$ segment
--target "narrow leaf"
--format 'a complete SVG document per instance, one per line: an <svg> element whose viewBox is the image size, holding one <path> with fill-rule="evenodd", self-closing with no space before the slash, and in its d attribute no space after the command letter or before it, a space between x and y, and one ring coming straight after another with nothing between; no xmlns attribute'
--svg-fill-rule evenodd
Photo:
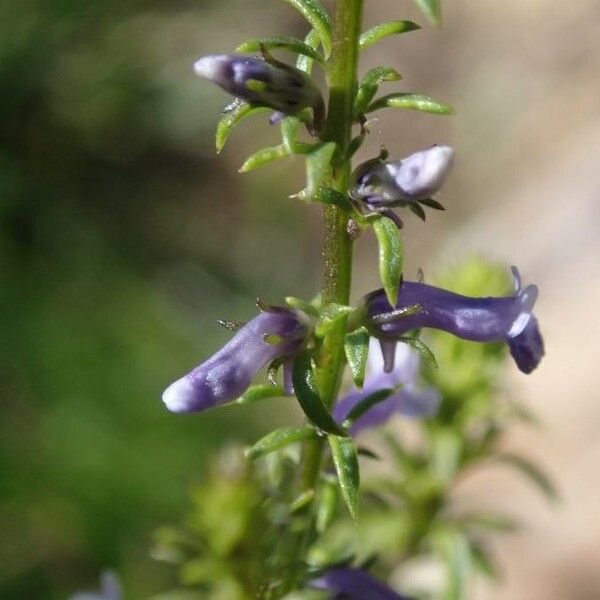
<svg viewBox="0 0 600 600"><path fill-rule="evenodd" d="M524 457L510 453L503 453L495 456L495 460L514 467L527 478L549 499L554 501L558 500L559 496L558 491L547 474L539 467Z"/></svg>
<svg viewBox="0 0 600 600"><path fill-rule="evenodd" d="M268 398L287 396L285 392L280 386L269 384L262 384L249 387L247 391L242 396L235 401L239 404L249 404Z"/></svg>
<svg viewBox="0 0 600 600"><path fill-rule="evenodd" d="M435 100L428 95L413 93L393 93L380 98L370 105L366 112L372 112L386 107L395 108L410 109L428 113L445 115L455 113L454 109L450 106L444 103Z"/></svg>
<svg viewBox="0 0 600 600"><path fill-rule="evenodd" d="M330 204L338 207L346 212L350 212L352 209L352 205L346 196L334 189L326 187L321 187L316 195L313 199L314 200L321 202L325 204Z"/></svg>
<svg viewBox="0 0 600 600"><path fill-rule="evenodd" d="M397 81L401 79L401 75L394 69L390 67L379 66L372 69L366 73L362 80L357 93L355 111L357 115L364 113L376 94L380 84L384 82Z"/></svg>
<svg viewBox="0 0 600 600"><path fill-rule="evenodd" d="M446 565L448 576L447 588L443 597L446 600L462 600L467 597L467 590L472 570L472 566L471 555L468 540L461 532L449 529L444 529L435 533L434 546Z"/></svg>
<svg viewBox="0 0 600 600"><path fill-rule="evenodd" d="M312 304L298 298L291 296L285 298L286 304L291 307L299 310L311 316L318 318L320 317L320 313L318 309Z"/></svg>
<svg viewBox="0 0 600 600"><path fill-rule="evenodd" d="M355 309L352 307L335 303L329 303L321 312L321 319L315 330L316 335L320 337L323 336L341 319L352 313Z"/></svg>
<svg viewBox="0 0 600 600"><path fill-rule="evenodd" d="M403 245L400 231L392 220L386 217L381 217L373 223L373 225L379 246L379 267L380 277L387 297L392 307L396 305L397 298L403 267Z"/></svg>
<svg viewBox="0 0 600 600"><path fill-rule="evenodd" d="M316 430L311 427L284 427L271 432L259 440L252 446L245 451L246 456L251 459L259 458L293 443L310 439L315 439L318 435Z"/></svg>
<svg viewBox="0 0 600 600"><path fill-rule="evenodd" d="M315 495L315 491L312 488L300 493L293 501L290 505L290 509L292 513L300 510L309 504L313 499Z"/></svg>
<svg viewBox="0 0 600 600"><path fill-rule="evenodd" d="M399 340L407 344L411 347L416 350L420 353L422 357L431 362L433 366L437 368L438 364L434 354L428 346L418 338L409 336L405 336L400 338Z"/></svg>
<svg viewBox="0 0 600 600"><path fill-rule="evenodd" d="M489 550L480 543L470 540L469 543L469 548L471 556L471 560L474 568L493 581L498 582L501 578L501 574L497 566L490 555Z"/></svg>
<svg viewBox="0 0 600 600"><path fill-rule="evenodd" d="M311 74L313 65L313 60L309 57L304 55L300 55L297 59L296 64L296 68L309 74ZM313 29L311 29L304 39L304 43L315 50L317 50L320 44L320 38L318 33Z"/></svg>
<svg viewBox="0 0 600 600"><path fill-rule="evenodd" d="M289 116L282 120L280 128L282 137L282 141L287 153L292 156L296 151L296 141L300 122L298 118Z"/></svg>
<svg viewBox="0 0 600 600"><path fill-rule="evenodd" d="M328 438L342 496L353 519L357 520L359 511L359 485L360 481L359 472L358 458L356 446L351 438L345 438L334 435L330 435Z"/></svg>
<svg viewBox="0 0 600 600"><path fill-rule="evenodd" d="M363 50L375 44L385 38L393 35L400 34L420 29L419 25L413 22L404 20L393 21L380 24L362 33L359 39L359 46L361 50Z"/></svg>
<svg viewBox="0 0 600 600"><path fill-rule="evenodd" d="M266 37L249 40L236 48L235 52L259 52L264 48L268 50L280 48L308 57L322 64L324 60L320 53L315 49L304 42L296 38L275 36L276 37Z"/></svg>
<svg viewBox="0 0 600 600"><path fill-rule="evenodd" d="M338 492L334 481L325 481L322 486L316 518L316 528L319 533L323 533L327 528L333 519L337 507L338 497Z"/></svg>
<svg viewBox="0 0 600 600"><path fill-rule="evenodd" d="M335 142L329 142L319 145L306 156L306 167L307 185L306 192L308 200L312 200L330 176L331 170L331 160L336 147Z"/></svg>
<svg viewBox="0 0 600 600"><path fill-rule="evenodd" d="M442 204L435 200L431 198L426 198L428 199L423 199L419 200L420 203L433 209L443 211L445 210L445 208Z"/></svg>
<svg viewBox="0 0 600 600"><path fill-rule="evenodd" d="M361 327L347 334L345 340L344 349L347 361L350 368L354 383L358 388L362 388L364 382L369 346L369 335L368 331L365 327Z"/></svg>
<svg viewBox="0 0 600 600"><path fill-rule="evenodd" d="M316 384L314 373L312 368L310 355L307 351L299 355L294 362L292 377L293 386L300 405L309 420L322 430L340 436L347 436L347 432L334 420L331 414L324 404L319 394Z"/></svg>
<svg viewBox="0 0 600 600"><path fill-rule="evenodd" d="M422 12L430 22L433 26L439 27L441 24L441 9L440 0L414 0L415 4Z"/></svg>
<svg viewBox="0 0 600 600"><path fill-rule="evenodd" d="M349 427L355 423L358 419L374 406L387 399L395 392L394 388L385 388L372 393L364 398L351 409L344 419L345 426Z"/></svg>
<svg viewBox="0 0 600 600"><path fill-rule="evenodd" d="M285 144L280 144L280 145L263 148L254 153L249 157L246 160L239 170L239 172L244 173L263 166L269 163L289 156Z"/></svg>
<svg viewBox="0 0 600 600"><path fill-rule="evenodd" d="M236 100L225 108L217 125L215 137L215 142L217 153L220 153L233 130L242 120L252 115L262 113L269 112L270 109L263 107L254 107L247 103L239 100Z"/></svg>
<svg viewBox="0 0 600 600"><path fill-rule="evenodd" d="M331 20L325 8L316 0L283 0L300 12L318 34L325 53L325 57L328 58L331 52L332 47Z"/></svg>

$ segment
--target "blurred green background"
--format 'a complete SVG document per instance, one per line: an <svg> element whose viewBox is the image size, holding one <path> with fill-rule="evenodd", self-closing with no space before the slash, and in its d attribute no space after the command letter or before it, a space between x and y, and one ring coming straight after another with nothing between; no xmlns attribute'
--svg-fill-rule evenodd
<svg viewBox="0 0 600 600"><path fill-rule="evenodd" d="M189 482L200 480L206 451L232 439L249 440L286 418L276 404L183 417L167 414L159 399L163 388L225 341L230 334L214 325L217 318L248 319L257 295L276 303L285 295L311 296L319 288L320 212L286 199L302 187L302 166L292 163L241 176L235 173L245 155L278 136L259 118L243 124L219 158L213 151L213 127L227 96L194 77L190 65L199 54L229 51L247 38L271 34L304 34L304 24L290 8L276 0L176 1L11 0L0 4L0 293L2 401L0 411L0 599L63 600L72 590L92 586L102 568L118 569L132 599L168 588L172 574L149 560L150 532L183 512ZM550 355L533 384L514 383L512 391L544 402L549 432L537 455L555 457L556 473L570 476L562 529L549 518L520 546L499 547L509 574L509 586L480 598L598 598L599 575L583 557L600 549L597 522L600 476L590 477L600 453L597 442L582 459L580 440L595 440L600 432L596 387L583 360L574 360L567 332L597 326L589 308L599 296L600 265L597 163L600 110L597 102L599 11L593 0L561 4L540 0L493 2L447 1L444 32L425 31L388 42L366 54L363 70L378 63L394 64L404 75L406 89L427 92L455 105L459 115L451 119L396 113L380 117L363 155L374 155L382 140L396 157L439 141L456 146L460 163L442 199L450 211L429 217L427 227L407 217L408 271L474 249L522 267L526 281L536 281L542 289L540 312ZM367 2L367 26L384 19L421 18L407 0ZM358 243L356 295L377 285L372 240ZM549 547L570 535L569 555L543 552L523 572L518 549L531 555L531 544ZM585 401L575 420L562 401L567 396ZM579 347L582 356L599 356L589 332ZM541 514L525 492L523 519ZM546 578L549 590L531 595L530 581ZM567 279L579 290L580 305L560 283ZM514 499L513 489L499 487L494 496ZM516 436L514 444L536 449L534 441ZM485 493L486 485L469 491L471 499ZM570 465L585 464L578 479Z"/></svg>

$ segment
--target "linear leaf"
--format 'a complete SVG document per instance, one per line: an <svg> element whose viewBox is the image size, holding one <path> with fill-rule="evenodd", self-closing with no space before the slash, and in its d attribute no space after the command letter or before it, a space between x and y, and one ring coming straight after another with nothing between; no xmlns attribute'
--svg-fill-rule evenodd
<svg viewBox="0 0 600 600"><path fill-rule="evenodd" d="M366 73L362 80L357 93L355 112L358 115L364 113L376 94L381 83L392 81L397 81L401 79L401 75L394 69L390 67L379 66L372 69Z"/></svg>
<svg viewBox="0 0 600 600"><path fill-rule="evenodd" d="M395 392L394 388L385 388L372 393L364 398L351 409L344 419L345 426L349 427L355 423L358 419L374 406L387 399Z"/></svg>
<svg viewBox="0 0 600 600"><path fill-rule="evenodd" d="M265 48L269 50L280 48L308 57L322 64L324 60L320 53L315 49L304 42L296 38L290 37L272 36L274 37L265 37L253 39L245 42L236 48L235 52L258 52Z"/></svg>
<svg viewBox="0 0 600 600"><path fill-rule="evenodd" d="M331 20L325 8L316 0L283 0L300 12L318 34L327 59L330 55L332 47L332 31Z"/></svg>
<svg viewBox="0 0 600 600"><path fill-rule="evenodd" d="M403 245L400 231L394 222L390 219L386 217L381 217L373 223L374 230L379 244L379 267L380 277L387 297L392 307L396 305L397 298L403 267Z"/></svg>
<svg viewBox="0 0 600 600"><path fill-rule="evenodd" d="M336 146L334 142L327 142L318 146L306 156L306 168L307 184L306 193L309 201L315 197L331 173L331 162Z"/></svg>
<svg viewBox="0 0 600 600"><path fill-rule="evenodd" d="M320 317L320 313L318 309L312 304L301 299L291 296L285 298L286 304L292 308L300 310L304 312L308 315L318 318Z"/></svg>
<svg viewBox="0 0 600 600"><path fill-rule="evenodd" d="M282 120L280 128L282 137L282 141L288 154L294 154L296 151L296 140L300 123L299 119L289 115Z"/></svg>
<svg viewBox="0 0 600 600"><path fill-rule="evenodd" d="M326 481L322 484L321 489L319 503L316 518L316 528L319 533L323 533L333 519L337 507L338 499L338 492L334 481Z"/></svg>
<svg viewBox="0 0 600 600"><path fill-rule="evenodd" d="M364 382L369 346L369 335L368 331L365 327L361 327L347 334L345 340L344 349L347 361L349 365L354 383L358 388L362 388Z"/></svg>
<svg viewBox="0 0 600 600"><path fill-rule="evenodd" d="M233 130L242 120L252 115L267 112L271 109L264 107L254 107L247 103L239 100L236 100L225 108L222 112L222 115L217 125L215 137L215 142L217 153L220 153Z"/></svg>
<svg viewBox="0 0 600 600"><path fill-rule="evenodd" d="M447 587L443 596L444 600L462 600L467 597L467 590L472 570L472 561L469 543L465 535L456 530L446 528L436 532L434 540L434 545L437 551L442 558L446 566L448 574L448 580Z"/></svg>
<svg viewBox="0 0 600 600"><path fill-rule="evenodd" d="M399 108L416 110L433 114L442 114L440 115L454 114L454 110L451 106L435 100L431 97L427 95L415 93L395 93L381 97L369 106L366 112L372 112L384 108Z"/></svg>
<svg viewBox="0 0 600 600"><path fill-rule="evenodd" d="M360 479L357 450L353 440L350 438L333 435L329 435L328 438L342 496L353 519L357 520L359 511L359 489Z"/></svg>
<svg viewBox="0 0 600 600"><path fill-rule="evenodd" d="M350 212L352 209L352 205L346 196L332 188L325 187L321 187L318 192L312 199L325 204L331 204L338 207L346 212Z"/></svg>
<svg viewBox="0 0 600 600"><path fill-rule="evenodd" d="M359 46L361 50L363 50L375 44L381 40L392 35L400 34L420 29L419 25L413 22L404 20L393 21L380 24L362 33L359 39Z"/></svg>
<svg viewBox="0 0 600 600"><path fill-rule="evenodd" d="M524 457L510 453L502 453L494 456L494 460L501 462L514 467L534 484L548 499L556 501L559 497L558 491L547 474L539 467Z"/></svg>
<svg viewBox="0 0 600 600"><path fill-rule="evenodd" d="M287 395L284 390L280 386L269 384L261 384L252 386L240 397L235 401L239 404L248 404L259 401L263 399L277 397L282 397Z"/></svg>
<svg viewBox="0 0 600 600"><path fill-rule="evenodd" d="M439 27L441 24L441 9L440 0L414 0L415 4L422 12L430 22L433 26Z"/></svg>
<svg viewBox="0 0 600 600"><path fill-rule="evenodd" d="M303 352L295 359L292 374L292 380L294 388L299 404L310 421L325 432L332 433L338 436L348 436L347 432L335 421L319 395L312 367L310 355L308 352Z"/></svg>
<svg viewBox="0 0 600 600"><path fill-rule="evenodd" d="M437 368L438 364L435 355L427 345L419 339L415 337L406 336L399 339L399 340L407 344L411 347L416 350L420 353L422 357L431 362L433 366Z"/></svg>
<svg viewBox="0 0 600 600"><path fill-rule="evenodd" d="M316 438L318 434L314 428L310 427L284 427L271 432L259 440L244 452L248 458L253 459L259 458L284 447L292 443Z"/></svg>
<svg viewBox="0 0 600 600"><path fill-rule="evenodd" d="M286 146L283 144L280 145L263 148L254 153L249 157L246 160L239 170L239 172L244 173L263 166L269 163L289 156Z"/></svg>
<svg viewBox="0 0 600 600"><path fill-rule="evenodd" d="M320 337L325 335L340 319L344 318L356 310L352 307L335 303L330 303L321 311L320 320L315 329L316 335Z"/></svg>
<svg viewBox="0 0 600 600"><path fill-rule="evenodd" d="M309 57L304 55L300 55L297 59L296 64L296 68L309 74L312 72L313 60ZM307 35L305 36L304 43L308 46L312 48L316 51L321 43L319 35L314 29L311 29Z"/></svg>

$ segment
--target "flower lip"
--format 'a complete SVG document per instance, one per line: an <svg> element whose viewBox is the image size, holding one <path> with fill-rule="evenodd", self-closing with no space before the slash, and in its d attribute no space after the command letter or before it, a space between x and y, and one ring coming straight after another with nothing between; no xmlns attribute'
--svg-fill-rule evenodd
<svg viewBox="0 0 600 600"><path fill-rule="evenodd" d="M230 341L211 357L191 371L167 387L163 394L162 399L168 409L174 413L200 411L235 400L247 389L260 370L275 359L291 357L301 350L308 335L308 327L305 317L297 311L292 309L274 307L262 312L240 329Z"/></svg>

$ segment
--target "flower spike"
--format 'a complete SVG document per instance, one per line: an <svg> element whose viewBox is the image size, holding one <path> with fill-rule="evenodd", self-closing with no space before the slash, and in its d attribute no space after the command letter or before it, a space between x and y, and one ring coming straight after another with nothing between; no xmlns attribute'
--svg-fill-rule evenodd
<svg viewBox="0 0 600 600"><path fill-rule="evenodd" d="M308 326L303 316L297 310L276 307L278 309L261 313L242 327L230 341L214 355L187 374L170 385L164 392L162 398L168 409L173 412L189 412L200 411L235 400L248 388L253 378L262 368L276 360L288 358L295 355L303 347L308 331Z"/></svg>
<svg viewBox="0 0 600 600"><path fill-rule="evenodd" d="M513 296L472 298L418 282L403 281L400 286L396 306L391 307L383 290L378 290L365 297L371 333L383 339L397 339L411 330L426 327L444 330L464 339L481 342L504 341L509 345L511 353L519 369L528 374L536 368L544 354L544 346L537 321L532 311L539 292L535 284L522 288L518 271L513 268L516 290ZM381 316L419 304L421 311L396 319L385 319L381 323Z"/></svg>

